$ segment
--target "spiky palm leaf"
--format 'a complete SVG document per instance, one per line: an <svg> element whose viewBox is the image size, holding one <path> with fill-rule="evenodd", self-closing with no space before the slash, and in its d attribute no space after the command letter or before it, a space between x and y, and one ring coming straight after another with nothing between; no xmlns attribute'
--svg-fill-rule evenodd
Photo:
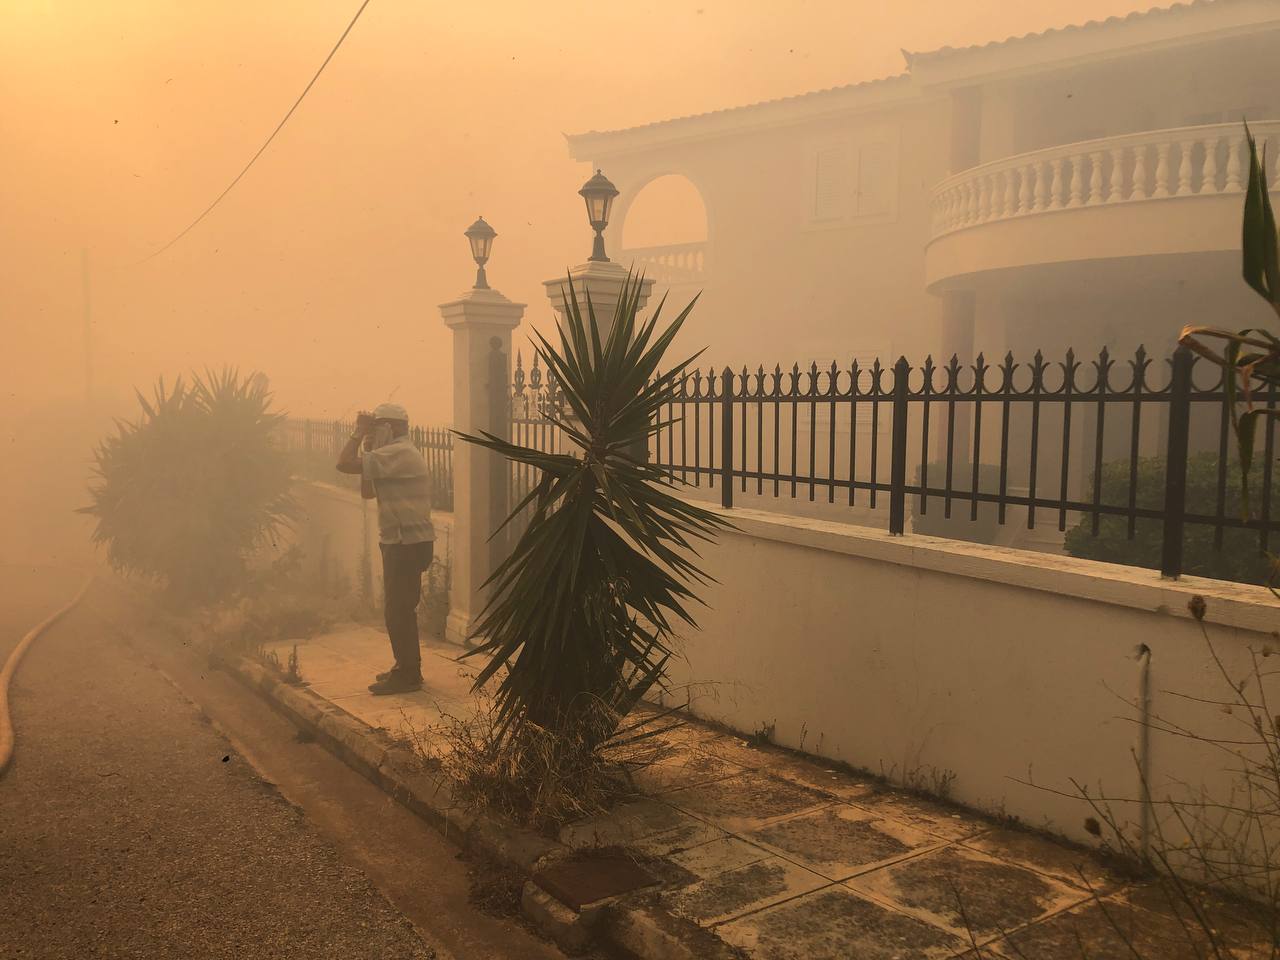
<svg viewBox="0 0 1280 960"><path fill-rule="evenodd" d="M583 308L570 279L557 346L537 334L537 351L561 387L564 413L549 415L578 450L572 454L545 453L489 434L461 438L535 470L539 480L506 522L530 509L531 522L489 580L493 593L474 631L482 643L468 654L491 657L475 681L478 688L505 667L497 692L500 738L526 723L571 735L573 741L594 747L664 674L675 624L696 625L689 608L697 601L692 587L709 582L697 563L696 545L727 525L718 516L676 497L666 473L636 455L661 425L661 410L674 398L680 372L694 357L660 377L657 367L694 306L693 301L660 333L661 303L646 322L638 322L641 282L628 276L607 337L602 337L589 295Z"/></svg>
<svg viewBox="0 0 1280 960"><path fill-rule="evenodd" d="M181 597L208 599L226 591L243 575L248 555L272 538L294 514L288 461L271 440L282 416L270 411L270 395L257 377L241 378L233 368L196 376L189 385L180 376L169 389L161 379L149 397L136 393L142 415L134 422L117 421L116 432L102 441L95 452L95 480L90 489L92 503L81 511L97 518L93 541L106 547L109 562L118 569L159 578Z"/></svg>

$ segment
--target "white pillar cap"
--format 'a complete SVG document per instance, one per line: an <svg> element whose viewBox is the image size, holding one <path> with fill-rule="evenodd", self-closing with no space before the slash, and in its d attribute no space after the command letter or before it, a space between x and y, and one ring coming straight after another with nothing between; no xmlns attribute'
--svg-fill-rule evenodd
<svg viewBox="0 0 1280 960"><path fill-rule="evenodd" d="M519 326L527 304L513 302L494 289L471 289L455 300L440 304L439 308L447 327L454 328L471 324L514 327Z"/></svg>

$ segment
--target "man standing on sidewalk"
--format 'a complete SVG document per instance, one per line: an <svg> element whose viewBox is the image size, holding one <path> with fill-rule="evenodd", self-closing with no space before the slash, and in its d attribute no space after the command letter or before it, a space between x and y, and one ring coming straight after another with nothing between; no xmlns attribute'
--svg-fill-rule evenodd
<svg viewBox="0 0 1280 960"><path fill-rule="evenodd" d="M407 411L397 403L382 403L370 414L360 414L356 430L341 452L336 468L341 472L361 475L362 497L377 500L383 572L385 621L395 661L391 670L379 674L369 690L377 695L407 692L422 688L421 661L416 610L421 596L421 577L433 559L434 530L430 518L430 485L426 463L410 439Z"/></svg>

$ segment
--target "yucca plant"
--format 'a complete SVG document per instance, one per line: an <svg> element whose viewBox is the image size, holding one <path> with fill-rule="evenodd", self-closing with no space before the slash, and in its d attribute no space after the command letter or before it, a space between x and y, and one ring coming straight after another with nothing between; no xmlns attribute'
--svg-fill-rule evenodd
<svg viewBox="0 0 1280 960"><path fill-rule="evenodd" d="M1280 385L1280 337L1266 329L1253 327L1234 332L1211 327L1189 326L1181 331L1179 341L1225 370L1224 384L1237 441L1244 510L1248 511L1248 479L1254 451L1256 429L1260 417L1280 417L1280 410L1255 407L1253 394L1257 385ZM1250 160L1242 222L1242 272L1244 281L1280 316L1280 246L1277 241L1277 227L1269 197L1265 151L1260 159L1256 142L1246 123L1245 130Z"/></svg>
<svg viewBox="0 0 1280 960"><path fill-rule="evenodd" d="M573 454L546 453L488 434L462 438L535 470L539 480L506 522L528 510L531 519L509 555L491 575L492 595L474 630L480 644L467 654L491 658L476 677L476 689L503 670L497 689L496 743L531 731L554 734L567 754L588 755L607 741L633 706L662 679L672 650L673 624L695 625L689 608L696 600L692 587L709 582L697 563L696 542L709 540L725 525L720 518L673 495L672 482L661 469L646 462L643 453L689 359L658 376L659 364L694 306L692 301L661 333L658 329L662 303L644 323L638 322L640 280L628 277L607 336L603 338L589 297L581 304L570 280L556 346L538 334L535 348L563 392L563 405L548 414L577 449Z"/></svg>
<svg viewBox="0 0 1280 960"><path fill-rule="evenodd" d="M141 414L137 421L117 421L117 430L96 448L91 504L80 511L97 518L93 541L106 547L108 560L115 569L157 578L180 599L206 601L223 596L243 581L248 560L255 550L269 542L294 514L289 461L271 442L282 416L270 410L271 398L262 377L242 377L232 368L185 380L179 376L170 389L160 379L149 399L137 391Z"/></svg>

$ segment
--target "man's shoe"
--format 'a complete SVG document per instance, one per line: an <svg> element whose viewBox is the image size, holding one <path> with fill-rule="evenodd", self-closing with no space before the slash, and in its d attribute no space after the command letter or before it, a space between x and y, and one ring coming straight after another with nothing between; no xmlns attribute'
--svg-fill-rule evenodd
<svg viewBox="0 0 1280 960"><path fill-rule="evenodd" d="M370 684L368 688L373 695L385 695L412 692L422 689L422 679L420 675L411 675L392 670L390 676Z"/></svg>
<svg viewBox="0 0 1280 960"><path fill-rule="evenodd" d="M381 682L386 680L395 674L397 668L393 666L392 668L386 671L379 673L375 676L375 681Z"/></svg>

